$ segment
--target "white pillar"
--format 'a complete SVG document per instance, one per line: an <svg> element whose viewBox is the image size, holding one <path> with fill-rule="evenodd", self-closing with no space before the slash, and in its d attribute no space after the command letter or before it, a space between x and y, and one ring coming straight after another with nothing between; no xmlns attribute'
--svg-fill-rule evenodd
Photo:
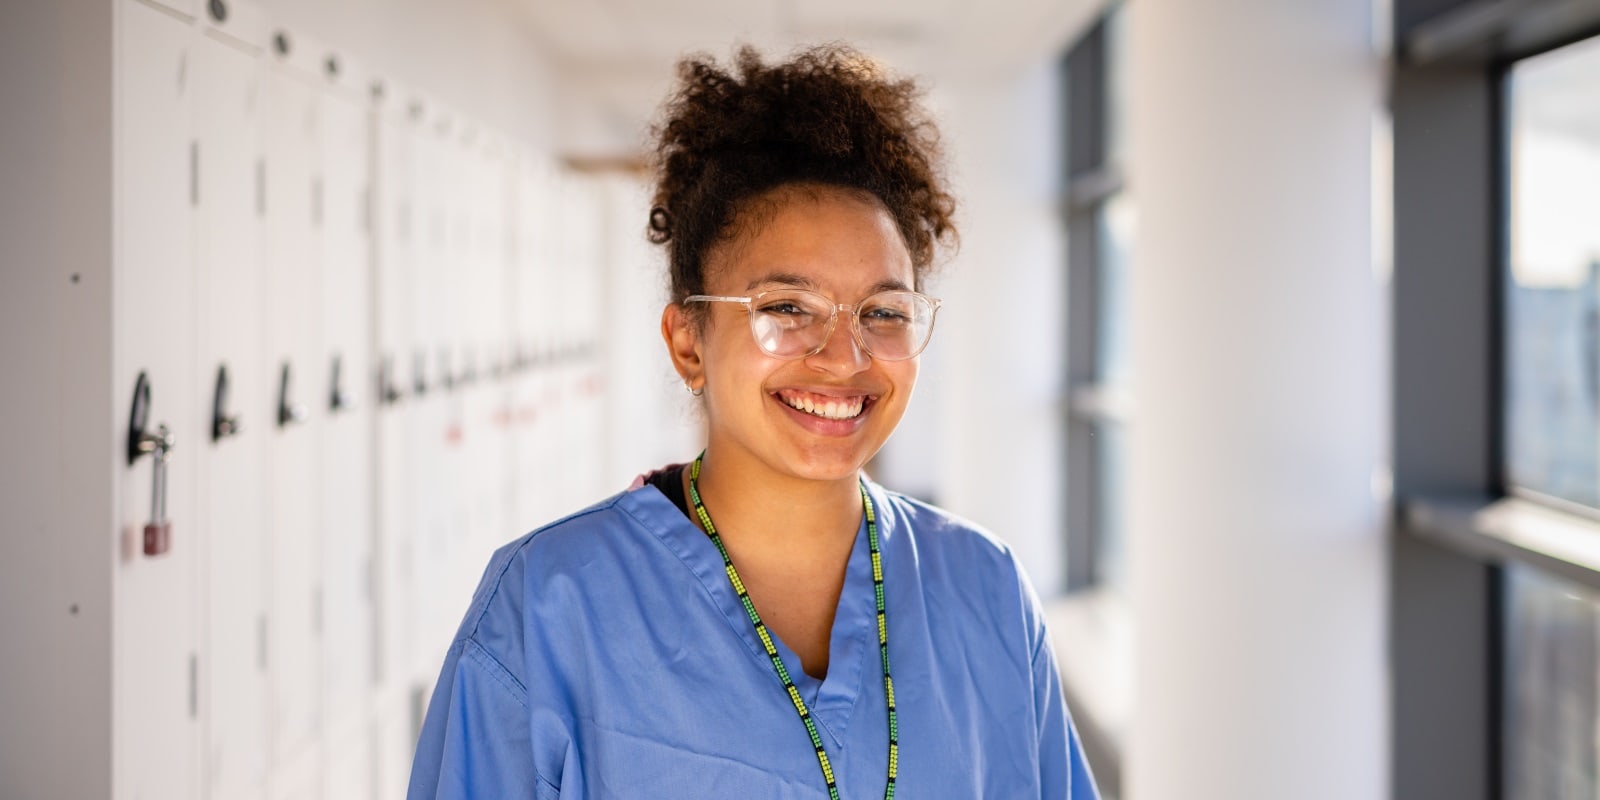
<svg viewBox="0 0 1600 800"><path fill-rule="evenodd" d="M1380 506L1372 487L1385 433L1383 294L1371 267L1371 121L1380 101L1378 65L1370 48L1371 0L1325 2L1142 0L1130 4L1132 194L1140 212L1133 283L1135 397L1130 428L1129 514L1131 595L1138 635L1137 702L1123 774L1131 800L1373 800L1388 796L1388 747L1385 648L1385 551Z"/></svg>

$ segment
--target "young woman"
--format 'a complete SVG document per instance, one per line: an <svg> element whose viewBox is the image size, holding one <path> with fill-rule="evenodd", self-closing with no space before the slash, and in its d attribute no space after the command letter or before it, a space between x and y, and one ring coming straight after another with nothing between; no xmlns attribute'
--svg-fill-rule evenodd
<svg viewBox="0 0 1600 800"><path fill-rule="evenodd" d="M708 442L699 458L645 476L629 490L519 539L495 555L446 660L419 742L409 794L415 798L1041 798L1087 800L1097 796L1066 709L1037 598L1004 543L964 521L875 485L861 471L895 428L910 398L939 303L918 292L939 243L953 239L952 202L942 183L936 138L909 82L887 80L858 53L829 46L771 66L746 49L727 70L707 60L686 60L658 133L657 188L649 235L668 249L672 301L663 312L662 337L687 389L702 399Z"/></svg>

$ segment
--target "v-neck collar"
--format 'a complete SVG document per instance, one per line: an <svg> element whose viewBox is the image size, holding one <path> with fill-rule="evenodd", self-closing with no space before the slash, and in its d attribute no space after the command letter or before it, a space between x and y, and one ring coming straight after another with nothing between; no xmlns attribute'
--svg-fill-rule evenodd
<svg viewBox="0 0 1600 800"><path fill-rule="evenodd" d="M869 663L876 666L877 637L875 600L866 523L864 514L851 548L844 581L830 634L829 669L825 679L819 680L804 672L799 656L773 631L768 630L788 673L822 729L827 731L835 747L843 746L844 733L868 679L875 685L881 684L880 669L866 670ZM706 596L741 641L756 667L771 677L775 693L783 688L742 604L729 581L720 555L708 536L660 491L645 483L624 495L623 502L631 506L630 513L688 568L706 590ZM881 554L886 533L883 498L875 485L867 481L868 492L877 511Z"/></svg>

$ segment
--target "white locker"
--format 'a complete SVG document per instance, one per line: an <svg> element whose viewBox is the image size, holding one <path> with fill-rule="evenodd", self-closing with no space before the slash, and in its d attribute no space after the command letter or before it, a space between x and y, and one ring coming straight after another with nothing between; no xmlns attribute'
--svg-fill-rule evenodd
<svg viewBox="0 0 1600 800"><path fill-rule="evenodd" d="M399 87L387 86L374 119L373 257L375 354L379 366L375 476L378 497L374 523L377 533L378 614L377 641L380 685L388 692L405 691L412 678L409 668L414 596L410 558L413 530L410 506L413 491L410 480L412 408L408 396L411 388L405 381L408 354L412 351L411 317L413 169L411 102Z"/></svg>
<svg viewBox="0 0 1600 800"><path fill-rule="evenodd" d="M320 497L318 527L320 541L323 633L321 667L325 731L333 744L365 726L372 684L374 627L371 600L373 425L370 385L371 296L370 247L367 225L370 153L365 93L355 87L354 69L346 57L327 55L323 63L329 87L320 93L317 189L319 204L321 338L318 383L323 389L314 400L325 420L320 432ZM347 765L329 761L330 779L337 769L348 775ZM337 793L330 788L327 797L345 797L346 781Z"/></svg>
<svg viewBox="0 0 1600 800"><path fill-rule="evenodd" d="M536 154L525 152L517 169L515 290L511 293L515 298L514 322L519 368L513 386L513 416L515 428L514 505L515 527L523 533L553 519L542 455L546 358L551 320L547 305L555 302L547 285L550 240L556 228L549 218L555 206L550 195L551 165Z"/></svg>
<svg viewBox="0 0 1600 800"><path fill-rule="evenodd" d="M449 119L429 104L424 110L417 135L413 140L416 172L412 281L412 352L413 398L408 406L412 417L410 483L416 490L412 498L413 541L411 558L414 596L417 606L412 673L427 683L438 673L448 643L467 601L451 599L453 502L450 454L453 417L445 361L441 356L453 325L453 303L449 301L448 192L452 176L448 142L443 130Z"/></svg>
<svg viewBox="0 0 1600 800"><path fill-rule="evenodd" d="M472 166L462 141L464 122L457 114L445 114L439 124L441 167L434 189L442 201L443 234L440 260L431 266L443 325L438 334L439 369L444 375L446 415L443 448L432 487L446 501L446 516L437 532L445 558L446 574L443 591L448 599L471 593L476 576L469 577L473 537L468 491L471 484L473 466L465 457L464 442L465 391L459 379L471 321L464 312L472 276L469 243ZM465 603L450 602L454 609L442 622L441 631L445 642L465 609Z"/></svg>
<svg viewBox="0 0 1600 800"><path fill-rule="evenodd" d="M324 796L344 800L377 800L374 790L374 780L375 776L373 730L369 723L365 720L331 741L329 749L330 756L325 783Z"/></svg>
<svg viewBox="0 0 1600 800"><path fill-rule="evenodd" d="M324 385L320 355L320 245L316 224L320 212L315 177L320 131L316 48L303 36L281 30L274 34L274 59L266 72L263 135L265 175L266 344L272 431L268 462L266 523L271 544L268 649L271 678L271 756L274 773L318 776L322 697L320 676L322 629L318 503L321 478L318 457L325 406L317 400Z"/></svg>
<svg viewBox="0 0 1600 800"><path fill-rule="evenodd" d="M483 300L485 311L494 319L489 344L490 399L487 426L488 447L495 464L494 482L484 487L490 493L486 500L493 516L486 523L490 533L488 552L524 533L514 522L516 438L512 408L514 397L514 377L510 366L517 332L513 323L516 258L512 228L514 216L517 179L516 153L505 139L497 136L490 141L488 153L493 201L489 206L488 243L490 289Z"/></svg>
<svg viewBox="0 0 1600 800"><path fill-rule="evenodd" d="M463 318L469 336L465 370L468 381L461 391L463 407L462 458L467 468L461 487L466 505L468 537L462 555L464 580L476 581L496 546L514 537L507 529L507 501L504 482L510 453L496 424L497 410L502 407L502 383L491 374L488 363L497 344L506 338L507 328L502 299L505 288L506 257L499 234L506 203L506 176L500 154L488 135L478 132L463 138L463 154L470 179L462 187L468 192L469 234L463 272L469 274L470 293L463 305L475 310Z"/></svg>
<svg viewBox="0 0 1600 800"><path fill-rule="evenodd" d="M298 32L279 29L245 0L114 0L110 3L30 4L0 36L13 47L33 39L68 46L84 68L69 77L8 73L7 90L61 99L57 117L18 116L16 139L0 143L47 166L21 170L26 183L59 179L60 195L38 198L50 212L7 223L0 250L31 265L1 298L14 328L52 334L53 348L5 348L3 367L19 385L57 389L49 404L30 396L22 410L36 432L10 428L30 477L4 494L25 528L41 530L0 563L0 588L27 599L0 632L39 644L46 666L6 657L6 703L25 697L5 729L0 756L0 795L176 800L360 800L403 796L424 700L492 548L576 505L560 488L585 468L564 402L576 357L556 347L569 336L564 296L557 247L568 203L544 154L523 154L495 131L394 87L378 106L357 66ZM62 118L109 121L59 133ZM51 470L34 470L36 453L50 452ZM73 777L63 779L56 755L72 759Z"/></svg>
<svg viewBox="0 0 1600 800"><path fill-rule="evenodd" d="M118 521L122 543L114 571L113 778L118 798L193 798L198 792L199 556L199 527L195 513L195 467L204 441L194 359L196 334L193 244L194 145L188 116L194 69L190 25L161 10L130 0L119 3L114 164L116 195L114 384L123 420L130 420L135 383L143 374L149 390L149 425L166 424L175 442L166 466L165 507L172 529L165 554L146 556L141 534L152 513L154 456L146 455L118 469Z"/></svg>
<svg viewBox="0 0 1600 800"><path fill-rule="evenodd" d="M375 714L374 753L374 782L375 796L379 798L405 798L410 772L411 762L415 747L409 703L404 697L396 696L385 701Z"/></svg>
<svg viewBox="0 0 1600 800"><path fill-rule="evenodd" d="M205 610L202 715L206 722L204 775L209 797L264 798L267 773L266 570L270 552L264 527L266 445L272 434L269 372L264 361L264 324L260 299L265 285L261 255L262 159L259 140L261 97L260 57L266 40L265 19L234 3L223 21L212 20L195 42L195 130L198 152L196 240L200 293L199 358L196 367L204 403L199 416L208 425L204 443L195 443L200 469L200 510L205 546Z"/></svg>
<svg viewBox="0 0 1600 800"><path fill-rule="evenodd" d="M415 745L410 714L411 692L434 677L414 673L412 651L418 599L410 559L415 535L411 508L414 492L411 481L413 402L405 379L407 355L414 349L411 312L414 246L415 139L420 106L403 88L388 84L373 117L374 166L373 265L376 357L383 363L378 421L376 472L378 499L375 524L378 534L379 615L378 640L381 667L379 697L374 715L373 785L376 798L403 798Z"/></svg>

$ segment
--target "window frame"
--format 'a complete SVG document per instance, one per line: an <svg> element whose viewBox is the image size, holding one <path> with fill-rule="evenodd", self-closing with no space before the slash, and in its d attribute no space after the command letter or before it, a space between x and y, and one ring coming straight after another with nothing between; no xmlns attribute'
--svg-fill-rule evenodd
<svg viewBox="0 0 1600 800"><path fill-rule="evenodd" d="M1506 480L1504 308L1509 250L1508 70L1516 61L1600 34L1600 13L1592 5L1559 0L1512 3L1490 0L1394 0L1395 51L1390 78L1394 168L1393 381L1393 492L1390 584L1393 705L1393 796L1499 800L1505 793L1503 726L1505 565L1522 563L1582 584L1600 587L1600 521L1568 505L1510 489Z"/></svg>
<svg viewBox="0 0 1600 800"><path fill-rule="evenodd" d="M1127 424L1125 387L1108 385L1100 381L1102 340L1101 278L1103 245L1098 215L1127 189L1122 166L1112 159L1111 95L1116 84L1111 56L1111 18L1122 10L1119 3L1106 8L1066 52L1061 62L1065 146L1060 213L1067 240L1066 286L1067 304L1064 469L1065 590L1070 594L1103 586L1107 578L1100 571L1108 512L1103 503L1102 447L1097 427Z"/></svg>

